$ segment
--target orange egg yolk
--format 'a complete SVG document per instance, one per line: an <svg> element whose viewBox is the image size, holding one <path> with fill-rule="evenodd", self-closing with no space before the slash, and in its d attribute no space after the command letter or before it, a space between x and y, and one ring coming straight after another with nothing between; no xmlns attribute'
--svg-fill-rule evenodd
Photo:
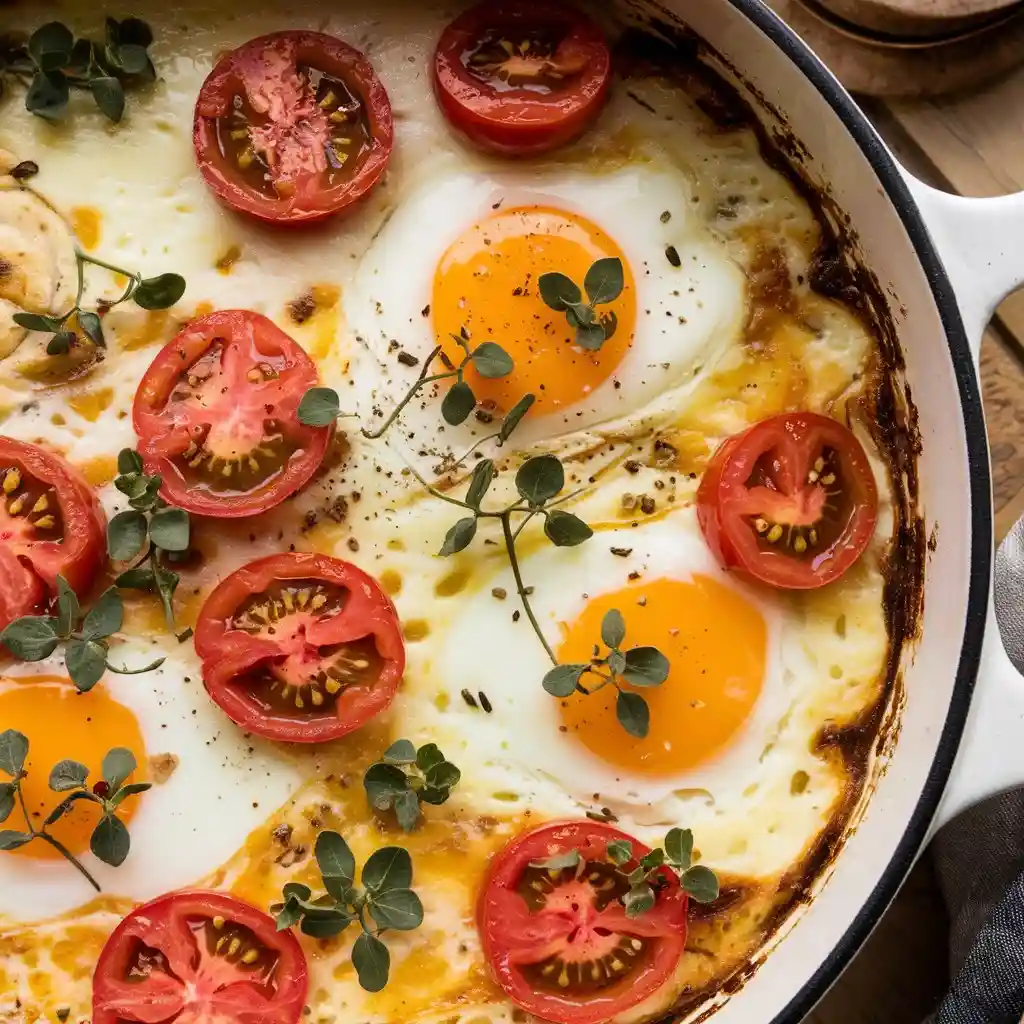
<svg viewBox="0 0 1024 1024"><path fill-rule="evenodd" d="M615 767L649 775L670 776L700 764L724 749L743 726L761 691L766 661L767 629L761 613L738 593L708 577L695 575L691 581L664 579L641 583L590 600L579 618L568 627L557 655L561 663L589 663L600 636L602 619L610 609L619 609L627 625L623 651L636 646L654 646L670 660L670 676L660 686L637 688L623 683L623 689L641 693L650 706L650 733L642 740L630 736L616 720L616 690L612 685L588 696L576 693L560 703L563 728L597 756ZM598 681L589 673L581 681L585 687Z"/></svg>
<svg viewBox="0 0 1024 1024"><path fill-rule="evenodd" d="M140 767L129 781L142 781L146 765L144 744L138 723L132 711L114 700L102 685L82 695L69 680L43 676L20 679L0 678L0 728L17 730L29 739L29 752L20 789L34 827L40 830L48 814L68 795L51 790L48 783L51 770L60 760L71 759L88 767L90 786L102 779L101 765L105 754L114 747L124 747L132 751ZM75 855L88 851L90 836L101 815L99 806L90 801L77 801L68 813L46 829ZM62 855L49 844L38 839L14 851L19 856L54 860ZM19 802L2 828L26 831L25 815ZM119 806L118 817L127 823L143 795L130 797Z"/></svg>
<svg viewBox="0 0 1024 1024"><path fill-rule="evenodd" d="M529 392L537 397L532 416L559 412L581 402L614 373L632 343L636 321L636 288L629 265L617 244L597 226L578 214L541 206L505 209L466 230L447 251L436 269L431 306L437 341L446 357L457 366L466 355L452 336L467 331L471 347L485 341L497 342L510 354L516 367L508 377L485 381L471 367L465 377L480 402L502 414ZM598 351L587 351L575 344L575 330L569 326L565 313L548 308L540 295L537 278L549 272L563 273L582 289L586 273L596 259L618 257L623 265L624 287L616 301L596 306L597 315L615 313L618 328Z"/></svg>

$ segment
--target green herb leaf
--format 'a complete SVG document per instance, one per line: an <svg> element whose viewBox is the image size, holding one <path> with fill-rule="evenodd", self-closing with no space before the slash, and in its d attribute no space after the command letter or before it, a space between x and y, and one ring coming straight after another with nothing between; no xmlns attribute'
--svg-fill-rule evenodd
<svg viewBox="0 0 1024 1024"><path fill-rule="evenodd" d="M55 21L44 24L33 32L28 41L28 47L29 53L36 64L43 66L45 59L48 55L59 55L65 57L64 64L69 59L74 45L74 37L71 31L62 23Z"/></svg>
<svg viewBox="0 0 1024 1024"><path fill-rule="evenodd" d="M434 743L429 743L419 748L416 757L416 765L421 771L425 773L440 764L444 762L445 758L438 746Z"/></svg>
<svg viewBox="0 0 1024 1024"><path fill-rule="evenodd" d="M682 877L682 886L696 902L703 904L710 903L716 900L720 893L720 886L716 875L711 869L699 864L688 869Z"/></svg>
<svg viewBox="0 0 1024 1024"><path fill-rule="evenodd" d="M689 869L691 865L694 842L693 832L689 829L672 828L666 835L664 845L669 862L675 867L685 871Z"/></svg>
<svg viewBox="0 0 1024 1024"><path fill-rule="evenodd" d="M412 863L408 851L400 847L384 847L370 856L363 868L361 877L364 887L376 893L396 889L407 889L411 887L412 877Z"/></svg>
<svg viewBox="0 0 1024 1024"><path fill-rule="evenodd" d="M106 638L119 631L123 624L123 605L121 597L115 587L109 587L101 596L95 605L86 616L83 624L82 635L84 640L97 640Z"/></svg>
<svg viewBox="0 0 1024 1024"><path fill-rule="evenodd" d="M377 937L363 932L356 940L353 946L351 956L361 987L370 992L378 992L386 986L388 980L390 965L390 956L386 946Z"/></svg>
<svg viewBox="0 0 1024 1024"><path fill-rule="evenodd" d="M431 787L441 790L450 790L459 784L461 777L461 772L455 765L443 760L441 763L433 766L425 772L426 781Z"/></svg>
<svg viewBox="0 0 1024 1024"><path fill-rule="evenodd" d="M25 313L15 313L13 317L14 322L28 330L46 333L54 333L61 330L62 324L60 320L37 314Z"/></svg>
<svg viewBox="0 0 1024 1024"><path fill-rule="evenodd" d="M600 349L606 340L605 329L601 323L581 324L576 331L576 343L586 351L596 351Z"/></svg>
<svg viewBox="0 0 1024 1024"><path fill-rule="evenodd" d="M481 504L497 474L493 461L489 459L484 459L478 463L474 469L469 487L468 488L465 501L475 509L479 510Z"/></svg>
<svg viewBox="0 0 1024 1024"><path fill-rule="evenodd" d="M653 888L647 884L642 884L631 888L623 897L626 916L630 918L636 918L652 909L655 904L655 894Z"/></svg>
<svg viewBox="0 0 1024 1024"><path fill-rule="evenodd" d="M130 17L115 23L118 41L120 45L135 45L144 49L149 47L153 41L153 35L150 26L143 20L134 17ZM113 20L108 18L108 23Z"/></svg>
<svg viewBox="0 0 1024 1024"><path fill-rule="evenodd" d="M477 521L475 517L467 517L456 522L447 533L442 547L439 553L442 556L450 556L463 550L468 547L475 537L477 530Z"/></svg>
<svg viewBox="0 0 1024 1024"><path fill-rule="evenodd" d="M114 815L107 815L102 818L91 835L90 848L93 854L104 863L116 867L121 865L127 857L130 850L130 837L127 827Z"/></svg>
<svg viewBox="0 0 1024 1024"><path fill-rule="evenodd" d="M0 770L9 776L16 779L20 777L23 770L29 747L28 739L24 734L12 729L8 729L0 733Z"/></svg>
<svg viewBox="0 0 1024 1024"><path fill-rule="evenodd" d="M147 520L143 513L135 510L127 510L116 514L109 522L107 530L108 551L111 559L115 561L127 561L137 556L145 544L148 536Z"/></svg>
<svg viewBox="0 0 1024 1024"><path fill-rule="evenodd" d="M353 884L355 873L355 860L350 848L343 838L336 832L326 831L320 833L316 841L314 851L318 866L324 879L330 878L339 880L349 887Z"/></svg>
<svg viewBox="0 0 1024 1024"><path fill-rule="evenodd" d="M632 843L627 840L616 839L607 844L607 852L610 859L618 866L622 866L633 859L633 852Z"/></svg>
<svg viewBox="0 0 1024 1024"><path fill-rule="evenodd" d="M512 357L499 345L493 342L484 342L473 351L471 358L474 367L481 376L487 379L499 379L508 376L514 370L514 363Z"/></svg>
<svg viewBox="0 0 1024 1024"><path fill-rule="evenodd" d="M0 851L8 851L17 849L31 841L35 837L31 834L12 830L4 830L0 832Z"/></svg>
<svg viewBox="0 0 1024 1024"><path fill-rule="evenodd" d="M618 721L629 734L637 738L642 739L648 735L650 715L649 708L644 698L638 694L625 691L619 691L616 703L616 712Z"/></svg>
<svg viewBox="0 0 1024 1024"><path fill-rule="evenodd" d="M302 921L301 931L305 934L318 939L331 938L343 931L352 923L353 917L343 911L331 910L308 913Z"/></svg>
<svg viewBox="0 0 1024 1024"><path fill-rule="evenodd" d="M102 763L101 772L112 793L120 789L129 776L136 770L137 764L134 754L126 748L113 748L105 756Z"/></svg>
<svg viewBox="0 0 1024 1024"><path fill-rule="evenodd" d="M520 494L531 506L538 507L557 495L563 489L565 480L564 469L559 459L552 455L542 455L530 459L521 466L516 477L516 485Z"/></svg>
<svg viewBox="0 0 1024 1024"><path fill-rule="evenodd" d="M116 808L130 796L140 794L147 791L152 788L152 784L148 783L131 783L120 788L109 801L112 808Z"/></svg>
<svg viewBox="0 0 1024 1024"><path fill-rule="evenodd" d="M558 547L573 547L585 542L593 536L593 530L582 520L573 514L558 509L554 509L546 515L544 526L544 531L547 537Z"/></svg>
<svg viewBox="0 0 1024 1024"><path fill-rule="evenodd" d="M620 676L626 667L626 660L625 656L621 651L613 650L609 654L606 660L610 672L615 676Z"/></svg>
<svg viewBox="0 0 1024 1024"><path fill-rule="evenodd" d="M474 410L476 403L476 398L470 386L464 381L457 381L447 392L442 402L441 412L445 422L451 425L458 425L464 422Z"/></svg>
<svg viewBox="0 0 1024 1024"><path fill-rule="evenodd" d="M55 765L51 771L49 778L49 787L56 792L64 792L85 786L89 771L86 766L72 760L62 760Z"/></svg>
<svg viewBox="0 0 1024 1024"><path fill-rule="evenodd" d="M582 300L582 294L578 286L569 278L563 274L555 272L541 275L538 280L538 287L542 300L552 309L562 311Z"/></svg>
<svg viewBox="0 0 1024 1024"><path fill-rule="evenodd" d="M129 448L125 448L118 453L117 464L118 472L123 475L133 474L131 473L142 474L144 467L143 460L136 450Z"/></svg>
<svg viewBox="0 0 1024 1024"><path fill-rule="evenodd" d="M45 827L52 825L65 815L76 802L84 801L95 803L101 802L98 797L94 796L90 791L78 789L67 796L48 814L44 822Z"/></svg>
<svg viewBox="0 0 1024 1024"><path fill-rule="evenodd" d="M172 273L166 273L156 277L142 280L133 293L131 297L134 302L143 309L152 310L160 310L169 308L181 299L186 289L186 282L180 275Z"/></svg>
<svg viewBox="0 0 1024 1024"><path fill-rule="evenodd" d="M95 641L72 640L68 641L65 651L65 664L69 675L79 691L83 693L90 691L101 679L106 669L106 647Z"/></svg>
<svg viewBox="0 0 1024 1024"><path fill-rule="evenodd" d="M417 826L421 816L419 795L411 789L408 789L397 795L394 801L394 809L398 825L406 832L412 832Z"/></svg>
<svg viewBox="0 0 1024 1024"><path fill-rule="evenodd" d="M77 596L65 578L58 574L56 578L58 597L58 612L56 630L61 637L66 637L73 631L77 624L80 616L80 608Z"/></svg>
<svg viewBox="0 0 1024 1024"><path fill-rule="evenodd" d="M626 633L625 622L621 612L616 609L611 609L604 615L601 626L601 638L606 647L613 649L618 648L624 641Z"/></svg>
<svg viewBox="0 0 1024 1024"><path fill-rule="evenodd" d="M111 122L118 123L122 120L125 107L125 96L122 84L115 76L97 76L89 80L89 87L98 108Z"/></svg>
<svg viewBox="0 0 1024 1024"><path fill-rule="evenodd" d="M624 272L621 260L615 257L598 259L590 268L585 276L584 287L592 305L604 304L614 301L622 292L624 285Z"/></svg>
<svg viewBox="0 0 1024 1024"><path fill-rule="evenodd" d="M134 568L126 571L117 576L114 582L120 588L152 592L156 584L155 574L150 568Z"/></svg>
<svg viewBox="0 0 1024 1024"><path fill-rule="evenodd" d="M77 315L78 324L86 335L93 343L102 348L106 348L100 317L94 312L80 310Z"/></svg>
<svg viewBox="0 0 1024 1024"><path fill-rule="evenodd" d="M422 924L424 913L422 904L417 894L410 889L395 888L375 895L370 904L373 917L379 927L407 931L415 929Z"/></svg>
<svg viewBox="0 0 1024 1024"><path fill-rule="evenodd" d="M536 401L536 395L528 394L518 401L504 418L498 433L498 445L501 446L505 443Z"/></svg>
<svg viewBox="0 0 1024 1024"><path fill-rule="evenodd" d="M285 931L301 921L303 913L302 909L295 900L287 900L277 912L275 918L277 931Z"/></svg>
<svg viewBox="0 0 1024 1024"><path fill-rule="evenodd" d="M640 867L649 874L664 865L665 861L665 851L660 848L654 848L640 860Z"/></svg>
<svg viewBox="0 0 1024 1024"><path fill-rule="evenodd" d="M579 664L558 665L546 673L543 680L543 688L551 695L560 698L569 697L576 689L577 684L587 666Z"/></svg>
<svg viewBox="0 0 1024 1024"><path fill-rule="evenodd" d="M599 321L601 327L603 328L605 341L610 340L615 334L618 327L618 320L616 314L610 310L602 314Z"/></svg>
<svg viewBox="0 0 1024 1024"><path fill-rule="evenodd" d="M393 764L377 763L370 766L364 775L364 786L370 806L378 810L386 810L392 807L395 800L409 789L408 777L399 767Z"/></svg>
<svg viewBox="0 0 1024 1024"><path fill-rule="evenodd" d="M312 427L325 427L334 423L340 415L340 400L336 391L326 387L314 387L306 391L298 407L297 416L301 424Z"/></svg>
<svg viewBox="0 0 1024 1024"><path fill-rule="evenodd" d="M50 121L58 121L66 109L70 96L69 84L61 71L57 70L38 71L33 78L26 96L25 103L26 109L35 115Z"/></svg>
<svg viewBox="0 0 1024 1024"><path fill-rule="evenodd" d="M188 513L180 508L166 507L154 512L150 521L149 532L152 543L162 550L172 552L183 552L188 550L190 541L190 522Z"/></svg>
<svg viewBox="0 0 1024 1024"><path fill-rule="evenodd" d="M581 864L582 860L579 850L569 850L538 861L531 861L529 866L543 870L558 871L576 868Z"/></svg>
<svg viewBox="0 0 1024 1024"><path fill-rule="evenodd" d="M389 746L382 756L383 761L390 764L402 765L413 764L416 760L416 747L411 741L404 739L399 739Z"/></svg>
<svg viewBox="0 0 1024 1024"><path fill-rule="evenodd" d="M0 783L0 823L5 822L13 811L15 804L15 796L17 789L13 783Z"/></svg>
<svg viewBox="0 0 1024 1024"><path fill-rule="evenodd" d="M572 327L576 328L593 325L597 322L597 316L593 308L589 304L581 302L571 306L567 310L567 320Z"/></svg>
<svg viewBox="0 0 1024 1024"><path fill-rule="evenodd" d="M30 616L14 620L0 634L0 642L16 657L24 661L33 662L41 661L49 656L56 650L59 641L56 631L56 619Z"/></svg>
<svg viewBox="0 0 1024 1024"><path fill-rule="evenodd" d="M667 658L654 647L636 647L625 652L625 667L620 674L630 684L643 687L658 686L665 682L669 674L670 664Z"/></svg>

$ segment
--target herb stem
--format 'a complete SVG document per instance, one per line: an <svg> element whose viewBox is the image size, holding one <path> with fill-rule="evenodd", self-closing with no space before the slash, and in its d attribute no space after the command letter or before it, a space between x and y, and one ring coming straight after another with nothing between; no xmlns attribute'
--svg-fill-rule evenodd
<svg viewBox="0 0 1024 1024"><path fill-rule="evenodd" d="M454 470L460 466L476 451L483 445L501 436L500 432L495 432L480 439L461 456L454 464L451 468Z"/></svg>
<svg viewBox="0 0 1024 1024"><path fill-rule="evenodd" d="M127 278L132 279L140 275L131 273L123 268L112 264L91 255L79 248L76 248L76 254L79 261L86 262Z"/></svg>
<svg viewBox="0 0 1024 1024"><path fill-rule="evenodd" d="M416 382L403 398L395 407L381 426L375 430L371 431L363 429L361 434L368 439L376 439L381 437L389 428L424 385L454 375L454 373L448 373L427 378L432 363L441 350L440 344L432 352L425 362Z"/></svg>
<svg viewBox="0 0 1024 1024"><path fill-rule="evenodd" d="M21 786L21 780L19 777L16 781L16 789L19 801L25 820L27 830L31 836L40 838L48 843L80 872L97 892L102 892L101 887L92 875L62 843L44 830L37 830L34 826L27 808Z"/></svg>
<svg viewBox="0 0 1024 1024"><path fill-rule="evenodd" d="M518 560L515 549L515 540L511 527L511 512L506 512L501 515L502 528L510 564L524 610L533 628L553 665L557 667L559 663L538 622L529 601L528 595L522 577Z"/></svg>
<svg viewBox="0 0 1024 1024"><path fill-rule="evenodd" d="M512 536L513 542L516 541L523 530L534 517L539 514L537 510L531 510L515 530Z"/></svg>

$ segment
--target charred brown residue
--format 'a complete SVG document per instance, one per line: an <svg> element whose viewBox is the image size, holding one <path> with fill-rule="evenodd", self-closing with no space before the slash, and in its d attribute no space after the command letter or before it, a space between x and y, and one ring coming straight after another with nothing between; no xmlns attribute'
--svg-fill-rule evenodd
<svg viewBox="0 0 1024 1024"><path fill-rule="evenodd" d="M781 880L769 917L761 924L761 949L800 905L809 903L811 890L830 869L855 825L854 816L877 779L876 758L890 752L896 742L904 697L900 664L905 651L918 638L923 612L924 568L929 544L920 511L918 465L921 443L917 414L906 378L894 311L899 314L898 299L891 303L878 279L860 257L856 230L827 189L812 179L808 149L787 127L785 116L671 12L652 0L625 0L624 5L639 16L644 28L625 30L616 49L617 67L624 76L659 75L677 83L722 132L748 128L759 138L763 157L770 166L785 175L817 217L821 241L809 272L809 284L817 293L840 302L857 314L875 339L877 356L860 397L847 406L846 414L868 433L887 467L894 508L894 532L885 561L883 606L889 641L884 681L877 701L852 724L824 728L815 740L819 754L842 765L847 784L831 815L830 821L792 872ZM711 988L685 992L668 1020L693 1011L713 995L738 991L758 969L766 954L753 953ZM777 290L778 306L785 307L784 263L768 251L754 263L751 286ZM747 333L755 336L770 325L750 324ZM704 1020L716 1013L717 1003L697 1019ZM767 124L756 115L752 102L767 115ZM704 911L694 908L695 923Z"/></svg>
<svg viewBox="0 0 1024 1024"><path fill-rule="evenodd" d="M299 325L306 323L317 312L317 304L313 292L308 292L288 303L287 310L289 318L294 324Z"/></svg>

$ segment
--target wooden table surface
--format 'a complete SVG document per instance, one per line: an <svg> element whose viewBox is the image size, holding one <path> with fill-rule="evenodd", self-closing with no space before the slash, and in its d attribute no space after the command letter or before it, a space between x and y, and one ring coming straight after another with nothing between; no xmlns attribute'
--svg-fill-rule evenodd
<svg viewBox="0 0 1024 1024"><path fill-rule="evenodd" d="M1023 68L1001 82L973 95L935 101L862 101L867 112L905 165L927 182L946 190L983 198L1024 189L1024 72ZM924 857L871 940L838 984L804 1024L919 1024L935 1007L948 983L945 911L936 888L929 858ZM987 333L982 352L982 382L993 461L997 535L1000 539L1024 512L1024 291L1004 302Z"/></svg>

